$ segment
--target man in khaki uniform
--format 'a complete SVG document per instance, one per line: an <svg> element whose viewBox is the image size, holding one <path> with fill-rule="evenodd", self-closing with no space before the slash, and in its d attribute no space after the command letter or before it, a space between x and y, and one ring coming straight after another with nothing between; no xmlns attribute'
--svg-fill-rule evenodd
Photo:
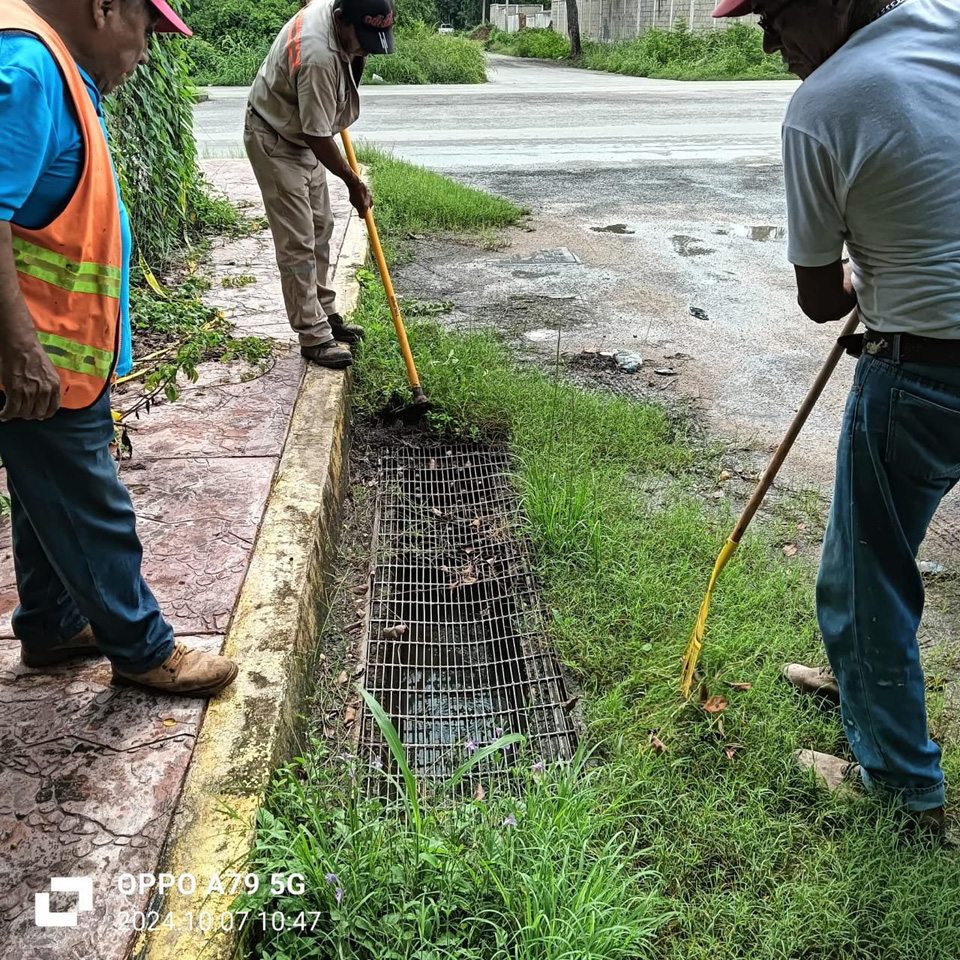
<svg viewBox="0 0 960 960"><path fill-rule="evenodd" d="M245 129L245 145L262 193L274 239L288 318L300 341L302 356L319 365L339 369L352 364L351 352L336 342L354 343L363 338L362 328L346 324L338 313L330 270L330 242L334 227L327 183L327 170L346 182L354 208L363 216L372 205L371 193L343 157L336 139L340 131L352 125L359 117L359 86L368 54L393 53L394 0L314 0L285 26L275 42L250 91Z"/></svg>

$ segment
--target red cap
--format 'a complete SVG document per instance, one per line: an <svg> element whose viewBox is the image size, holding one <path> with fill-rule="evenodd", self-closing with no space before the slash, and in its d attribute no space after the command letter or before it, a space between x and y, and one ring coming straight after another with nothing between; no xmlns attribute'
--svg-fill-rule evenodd
<svg viewBox="0 0 960 960"><path fill-rule="evenodd" d="M711 15L715 18L730 18L746 16L754 12L753 0L722 0Z"/></svg>
<svg viewBox="0 0 960 960"><path fill-rule="evenodd" d="M165 0L148 0L158 13L158 19L155 26L156 33L177 33L188 37L193 36L192 32L178 15Z"/></svg>

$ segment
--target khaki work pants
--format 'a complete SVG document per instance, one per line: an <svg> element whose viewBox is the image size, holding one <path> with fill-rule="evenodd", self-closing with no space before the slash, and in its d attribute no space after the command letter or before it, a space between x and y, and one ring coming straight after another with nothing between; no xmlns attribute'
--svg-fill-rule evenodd
<svg viewBox="0 0 960 960"><path fill-rule="evenodd" d="M335 289L330 284L330 244L334 226L325 169L309 148L300 147L284 139L248 108L244 136L246 150L261 190L274 241L286 309L290 323L302 346L312 346L330 341L333 335L327 317L337 313Z"/></svg>

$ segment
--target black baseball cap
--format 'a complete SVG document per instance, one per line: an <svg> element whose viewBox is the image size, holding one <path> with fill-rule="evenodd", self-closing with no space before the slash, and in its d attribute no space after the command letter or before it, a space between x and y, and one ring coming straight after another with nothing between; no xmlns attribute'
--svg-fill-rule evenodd
<svg viewBox="0 0 960 960"><path fill-rule="evenodd" d="M390 54L394 52L394 41L393 30L395 15L395 0L341 0L340 9L342 21L354 27L360 44L368 54Z"/></svg>

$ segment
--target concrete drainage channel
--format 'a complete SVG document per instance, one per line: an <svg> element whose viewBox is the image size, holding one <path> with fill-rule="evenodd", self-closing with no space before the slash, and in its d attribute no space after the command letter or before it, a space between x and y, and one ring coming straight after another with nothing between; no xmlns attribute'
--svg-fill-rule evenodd
<svg viewBox="0 0 960 960"><path fill-rule="evenodd" d="M553 652L544 646L544 618L507 452L464 447L397 448L381 458L379 492L374 523L363 681L395 724L410 764L421 783L444 783L470 754L508 733L524 734L529 749L543 759L570 758L577 746L567 687ZM359 755L374 767L395 773L389 749L373 717L367 711L359 729ZM481 762L457 788L464 796L473 792L476 782L504 769L503 756L493 756ZM373 791L387 790L391 779L379 776L369 782ZM518 758L511 747L507 752L507 765Z"/></svg>

